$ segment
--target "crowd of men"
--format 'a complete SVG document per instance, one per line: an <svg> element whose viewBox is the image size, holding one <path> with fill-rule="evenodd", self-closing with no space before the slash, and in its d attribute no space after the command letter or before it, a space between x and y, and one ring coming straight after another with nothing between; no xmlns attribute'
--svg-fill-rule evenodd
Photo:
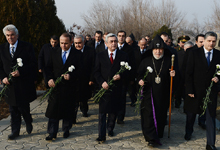
<svg viewBox="0 0 220 150"><path fill-rule="evenodd" d="M39 53L38 62L38 71L43 74L46 87L55 89L48 98L48 104L45 116L49 118L47 132L49 133L45 140L55 140L59 127L59 119L63 121L62 127L63 133L63 138L69 138L71 126L76 123L76 119L78 108L82 111L83 117L89 117L88 112L89 108L88 101L101 87L107 91L102 97L99 103L99 114L98 133L97 143L103 143L106 139L106 128L108 132L108 136L114 136L114 131L115 123L124 124L124 120L126 112L126 94L129 94L131 101L130 107L136 106L137 97L137 93L140 86L143 86L143 98L140 105L141 125L144 137L150 147L161 145L160 140L163 136L164 128L167 123L167 113L170 101L170 83L171 76L174 80L172 93L175 100L175 107L179 108L182 101L184 104L184 111L186 114L186 119L185 140L190 140L192 135L196 114L202 115L203 96L205 98L206 90L212 81L214 82L210 96L211 101L205 111L205 115L199 117L198 123L207 133L207 142L206 149L216 149L215 144L216 139L215 126L215 122L218 88L218 76L212 77L215 73L217 64L220 64L220 52L214 48L216 43L217 37L216 33L210 32L196 36L196 42L195 46L190 40L190 37L185 35L178 38L178 44L177 48L172 42L172 38L165 32L155 36L153 40L147 35L136 42L134 35L127 36L125 31L121 30L115 34L107 32L96 31L93 40L90 35L76 35L72 32L68 33L63 33L60 37L56 36L51 36L50 43L44 45ZM4 44L0 45L0 78L3 84L8 86L6 93L5 100L9 104L11 116L11 128L12 132L7 138L14 141L19 135L22 115L26 124L27 133L30 135L33 129L30 111L30 102L36 99L36 91L35 87L37 62L32 45L19 39L18 29L13 25L8 25L4 27L3 32L8 42ZM131 69L119 74L115 74L120 70L122 61L130 63ZM23 66L14 71L11 69L16 65L18 57L22 59ZM171 68L171 57L175 56L173 71ZM70 66L74 66L74 70L65 74ZM63 76L60 83L56 85L56 79ZM144 77L148 67L153 70ZM113 79L114 86L108 85L108 81ZM8 80L11 73L13 80Z"/></svg>

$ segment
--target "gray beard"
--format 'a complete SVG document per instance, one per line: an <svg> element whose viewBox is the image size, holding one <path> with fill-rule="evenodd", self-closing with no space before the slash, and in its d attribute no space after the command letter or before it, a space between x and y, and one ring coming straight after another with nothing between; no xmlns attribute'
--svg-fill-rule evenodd
<svg viewBox="0 0 220 150"><path fill-rule="evenodd" d="M153 56L157 60L161 59L164 56L164 53L158 58L153 54ZM152 52L153 53L153 52Z"/></svg>

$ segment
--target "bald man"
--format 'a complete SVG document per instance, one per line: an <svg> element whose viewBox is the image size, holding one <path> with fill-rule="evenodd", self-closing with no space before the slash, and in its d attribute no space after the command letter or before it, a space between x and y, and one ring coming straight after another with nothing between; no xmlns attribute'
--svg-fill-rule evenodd
<svg viewBox="0 0 220 150"><path fill-rule="evenodd" d="M128 45L132 46L133 42L134 41L130 38L132 37L127 37L126 39L126 43L128 43Z"/></svg>

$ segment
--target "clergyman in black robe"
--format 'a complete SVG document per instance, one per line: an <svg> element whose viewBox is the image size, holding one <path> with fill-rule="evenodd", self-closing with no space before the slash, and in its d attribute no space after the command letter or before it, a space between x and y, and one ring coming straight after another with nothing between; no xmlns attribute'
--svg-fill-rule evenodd
<svg viewBox="0 0 220 150"><path fill-rule="evenodd" d="M170 90L170 77L175 75L175 69L172 71L170 71L171 65L171 55L172 55L161 38L158 34L151 43L148 48L146 52L148 55L141 63L138 70L138 77L139 85L144 86L143 93L143 97L140 108L141 114L141 121L142 131L146 141L149 141L148 146L155 146L155 144L160 144L159 138L163 138L164 128L166 124L167 115L167 111L169 106ZM151 67L153 69L153 73L149 73L144 82L143 80L142 80L146 71L147 71L147 67ZM176 78L174 77L174 83Z"/></svg>

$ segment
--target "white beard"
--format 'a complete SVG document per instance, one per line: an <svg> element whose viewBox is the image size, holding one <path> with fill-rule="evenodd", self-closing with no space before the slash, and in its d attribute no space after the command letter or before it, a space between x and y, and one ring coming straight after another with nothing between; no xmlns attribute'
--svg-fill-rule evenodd
<svg viewBox="0 0 220 150"><path fill-rule="evenodd" d="M153 57L157 60L161 59L164 55L164 52L162 55L161 54L159 58L154 55L152 50Z"/></svg>

